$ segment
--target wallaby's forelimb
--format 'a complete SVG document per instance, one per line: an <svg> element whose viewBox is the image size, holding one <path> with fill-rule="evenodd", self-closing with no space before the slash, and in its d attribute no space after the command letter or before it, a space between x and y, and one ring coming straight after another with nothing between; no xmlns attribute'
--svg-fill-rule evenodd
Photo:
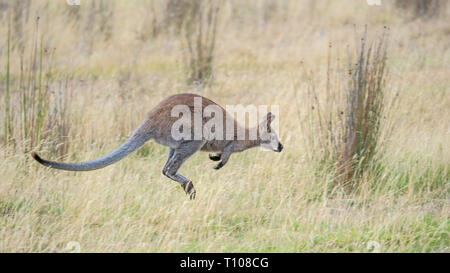
<svg viewBox="0 0 450 273"><path fill-rule="evenodd" d="M231 155L233 151L233 142L232 142L225 146L225 147L222 153L221 154L220 159L222 160L213 168L217 170L223 167L227 162Z"/></svg>

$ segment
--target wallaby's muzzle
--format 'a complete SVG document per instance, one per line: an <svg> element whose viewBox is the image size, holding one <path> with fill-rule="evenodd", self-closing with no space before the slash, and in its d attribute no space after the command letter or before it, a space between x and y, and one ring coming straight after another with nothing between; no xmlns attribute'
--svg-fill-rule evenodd
<svg viewBox="0 0 450 273"><path fill-rule="evenodd" d="M280 143L279 142L276 152L281 152L283 149L283 145Z"/></svg>

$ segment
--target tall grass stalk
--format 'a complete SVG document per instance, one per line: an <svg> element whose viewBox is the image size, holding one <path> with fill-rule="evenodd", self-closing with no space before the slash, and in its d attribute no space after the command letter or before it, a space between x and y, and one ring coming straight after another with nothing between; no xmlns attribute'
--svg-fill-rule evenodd
<svg viewBox="0 0 450 273"><path fill-rule="evenodd" d="M5 105L5 119L4 123L5 129L5 145L7 145L8 144L11 133L12 128L11 123L10 102L10 58L11 52L10 48L11 34L11 23L10 16L8 16L8 26L7 47L7 55L6 76L6 84Z"/></svg>

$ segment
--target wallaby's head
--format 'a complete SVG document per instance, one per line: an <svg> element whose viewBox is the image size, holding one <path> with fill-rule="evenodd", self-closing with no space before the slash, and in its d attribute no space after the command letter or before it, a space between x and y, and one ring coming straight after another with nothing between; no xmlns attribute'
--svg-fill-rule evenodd
<svg viewBox="0 0 450 273"><path fill-rule="evenodd" d="M279 140L276 132L272 129L271 124L275 117L270 111L266 116L264 120L260 123L260 146L267 149L277 152L281 152L283 148L283 146Z"/></svg>

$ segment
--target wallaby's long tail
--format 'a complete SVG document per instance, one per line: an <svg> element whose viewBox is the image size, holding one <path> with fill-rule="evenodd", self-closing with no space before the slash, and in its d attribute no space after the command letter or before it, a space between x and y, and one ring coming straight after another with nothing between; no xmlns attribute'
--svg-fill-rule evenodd
<svg viewBox="0 0 450 273"><path fill-rule="evenodd" d="M82 162L72 163L67 163L50 161L43 159L37 154L34 152L31 154L34 159L43 165L46 166L57 169L72 171L88 171L102 168L114 163L118 161L132 152L144 144L149 138L145 137L140 134L133 134L130 138L115 150L107 155L94 160Z"/></svg>

